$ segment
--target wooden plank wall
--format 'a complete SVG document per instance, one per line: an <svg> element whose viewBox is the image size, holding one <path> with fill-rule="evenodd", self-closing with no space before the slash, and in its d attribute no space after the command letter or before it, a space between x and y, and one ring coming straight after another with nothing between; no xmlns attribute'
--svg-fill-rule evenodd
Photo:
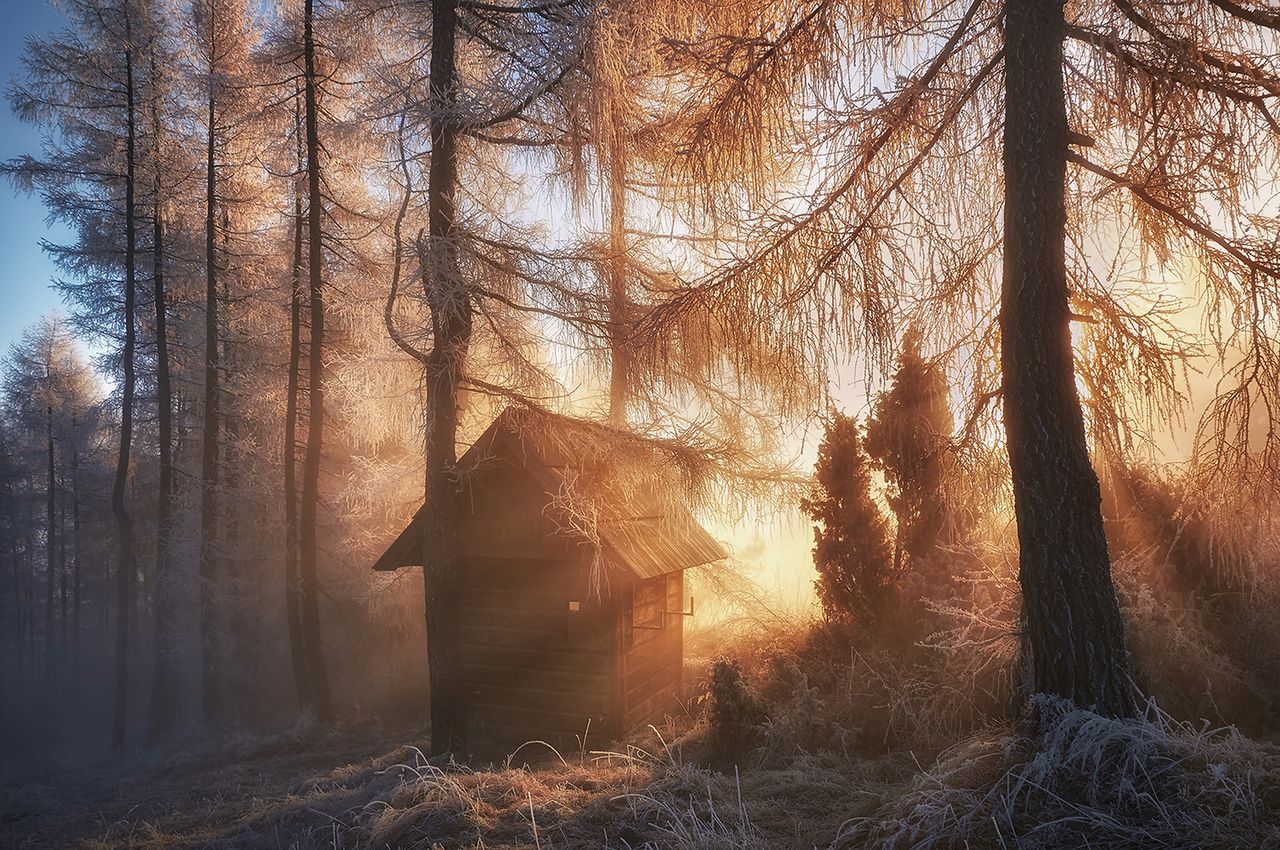
<svg viewBox="0 0 1280 850"><path fill-rule="evenodd" d="M623 606L623 637L622 674L623 726L629 730L647 723L660 721L664 715L675 710L682 692L683 637L684 618L676 614L661 614L685 610L683 572L676 572L667 576L636 583L630 598ZM657 624L655 620L664 624L661 629L641 628L645 624Z"/></svg>
<svg viewBox="0 0 1280 850"><path fill-rule="evenodd" d="M501 743L521 743L528 740L545 740L557 746L577 747L575 738L591 727L588 746L605 744L605 736L619 724L612 702L616 668L614 641L617 604L613 602L587 599L586 569L579 560L553 559L471 558L462 565L459 614L462 624L461 660L473 732L482 738ZM579 610L571 612L569 602L577 601Z"/></svg>

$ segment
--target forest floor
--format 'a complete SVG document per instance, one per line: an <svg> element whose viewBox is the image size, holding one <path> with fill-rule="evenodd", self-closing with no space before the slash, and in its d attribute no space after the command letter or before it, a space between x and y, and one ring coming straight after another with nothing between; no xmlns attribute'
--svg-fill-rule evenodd
<svg viewBox="0 0 1280 850"><path fill-rule="evenodd" d="M895 654L869 660L812 629L733 646L735 661L687 663L685 710L661 728L642 729L625 741L557 752L544 745L527 745L503 759L464 766L425 759L428 731L421 720L303 723L274 735L242 735L165 750L144 750L0 783L0 850L497 850L501 848L642 850L770 850L825 848L844 850L1055 850L1078 846L1097 850L1280 849L1280 739L1271 725L1248 736L1233 726L1179 721L1150 702L1137 718L1107 718L1048 697L1034 697L1019 716L999 709L982 677L956 678L952 664L905 663ZM19 775L12 764L0 766L3 777ZM1009 680L993 666L995 682Z"/></svg>
<svg viewBox="0 0 1280 850"><path fill-rule="evenodd" d="M240 740L202 751L137 757L130 761L61 772L0 789L0 847L101 850L197 848L312 850L319 848L687 848L767 848L828 846L847 817L872 810L889 786L908 782L918 767L908 754L864 762L857 771L810 755L781 766L722 774L685 761L678 746L667 746L654 729L641 733L618 753L581 752L556 755L542 747L527 747L510 760L475 769L433 766L421 754L427 731L420 726L366 723L299 728L281 736Z"/></svg>
<svg viewBox="0 0 1280 850"><path fill-rule="evenodd" d="M165 754L152 753L40 775L0 789L0 846L7 848L99 848L239 846L268 847L299 846L292 833L319 826L328 811L342 812L352 792L371 793L380 771L404 755L404 748L388 750L388 741L421 741L425 731L407 725L397 728L370 722L342 725L329 729L302 726L279 736L233 740L220 745ZM261 839L252 843L240 840L247 835Z"/></svg>

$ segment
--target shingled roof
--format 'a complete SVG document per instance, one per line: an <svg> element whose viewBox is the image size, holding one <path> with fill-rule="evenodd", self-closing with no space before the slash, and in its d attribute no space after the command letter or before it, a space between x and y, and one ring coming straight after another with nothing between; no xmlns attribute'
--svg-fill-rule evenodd
<svg viewBox="0 0 1280 850"><path fill-rule="evenodd" d="M671 495L673 488L656 478L652 469L638 479L635 469L622 470L618 467L636 464L637 456L630 450L646 445L638 438L605 426L527 408L510 407L503 411L457 463L462 475L492 464L511 464L526 470L546 493L548 505L567 491L589 501L596 516L595 535L600 541L603 560L611 567L624 569L643 580L728 558L728 553L695 520L682 500ZM421 564L421 544L425 520L425 505L373 566L377 571ZM555 522L559 511L549 510L543 513ZM624 477L628 479L624 486L614 486ZM561 529L573 537L571 528Z"/></svg>

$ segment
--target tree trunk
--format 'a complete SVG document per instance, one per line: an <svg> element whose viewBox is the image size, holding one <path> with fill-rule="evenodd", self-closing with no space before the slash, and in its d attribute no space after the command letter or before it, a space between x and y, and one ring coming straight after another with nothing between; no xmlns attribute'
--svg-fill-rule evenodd
<svg viewBox="0 0 1280 850"><path fill-rule="evenodd" d="M125 498L131 447L135 377L135 260L136 238L135 215L135 131L133 58L129 20L126 12L126 47L125 51L126 97L125 258L125 278L124 309L125 337L122 355L123 377L120 422L120 441L111 497L112 509L117 528L119 552L116 581L117 589L117 619L115 653L115 685L112 745L115 751L122 751L126 742L129 675L129 649L131 600L135 567L132 534L132 520L125 503Z"/></svg>
<svg viewBox="0 0 1280 850"><path fill-rule="evenodd" d="M56 505L55 456L53 434L53 410L51 400L46 407L47 474L46 483L46 565L47 571L45 657L46 676L51 678L54 664L55 634L54 624L55 566L56 521L55 512ZM53 353L51 344L49 355L47 381L52 382L52 367ZM52 386L47 386L47 391L52 395Z"/></svg>
<svg viewBox="0 0 1280 850"><path fill-rule="evenodd" d="M17 536L15 533L9 540L8 546L12 569L15 633L14 637L15 663L19 679L13 686L19 694L24 691L24 683L20 680L24 672L26 649L26 638L23 599L24 584Z"/></svg>
<svg viewBox="0 0 1280 850"><path fill-rule="evenodd" d="M22 597L22 583L20 565L18 554L17 538L14 536L9 539L9 552L12 571L15 636L16 659L19 672L21 672L24 653L24 627Z"/></svg>
<svg viewBox="0 0 1280 850"><path fill-rule="evenodd" d="M322 209L316 93L315 49L313 34L313 0L306 0L304 11L305 115L308 199L308 260L311 334L308 362L308 431L301 486L299 549L303 635L309 682L313 699L312 706L318 718L326 721L332 718L331 698L320 633L317 526L318 522L319 482L324 426L324 376L323 372L324 308L322 285Z"/></svg>
<svg viewBox="0 0 1280 850"><path fill-rule="evenodd" d="M1130 715L1135 709L1127 665L1123 625L1111 577L1096 474L1090 463L1081 407L1075 382L1065 261L1065 178L1068 129L1063 84L1063 0L1020 0L1006 3L1005 250L1001 322L1004 414L1018 528L1025 639L1034 692L1056 695L1109 715Z"/></svg>
<svg viewBox="0 0 1280 850"><path fill-rule="evenodd" d="M81 624L82 556L80 525L79 462L76 422L72 421L72 461L71 476L73 552L72 613L72 637L73 667L78 685L81 662L81 644L80 640Z"/></svg>
<svg viewBox="0 0 1280 850"><path fill-rule="evenodd" d="M200 533L200 590L203 716L206 724L218 723L222 720L221 655L218 638L219 594L221 587L217 558L219 421L220 413L216 232L216 107L215 84L217 44L213 5L211 3L209 27L209 87L207 109L205 253L206 271L205 304L205 371L202 443Z"/></svg>
<svg viewBox="0 0 1280 850"><path fill-rule="evenodd" d="M172 731L177 719L177 672L173 665L171 642L173 623L168 588L168 564L172 514L173 466L172 411L172 391L168 357L166 296L164 278L164 227L161 176L161 135L163 131L159 115L158 90L152 92L150 115L153 138L153 296L156 350L156 374L159 469L155 565L153 673L148 734L152 739ZM153 84L157 74L154 52L150 55Z"/></svg>
<svg viewBox="0 0 1280 850"><path fill-rule="evenodd" d="M426 446L426 492L427 520L424 524L423 554L430 686L431 747L437 753L456 749L465 743L466 722L457 656L456 581L457 559L457 482L455 476L459 383L471 336L471 301L461 277L454 241L457 184L456 119L451 115L456 102L455 47L457 20L456 0L432 0L432 50L430 70L431 152L428 187L429 235L423 280L432 315L433 347L427 364L428 400Z"/></svg>
<svg viewBox="0 0 1280 850"><path fill-rule="evenodd" d="M25 579L27 646L27 657L28 671L33 679L36 673L36 653L37 649L35 625L36 618L34 589L35 581L35 546L33 534L36 523L36 514L28 501L24 526L27 530L24 549Z"/></svg>
<svg viewBox="0 0 1280 850"><path fill-rule="evenodd" d="M66 540L67 510L65 495L58 503L58 569L60 588L59 636L60 650L59 666L65 670L68 666L70 641L69 630L69 595Z"/></svg>
<svg viewBox="0 0 1280 850"><path fill-rule="evenodd" d="M226 503L221 516L220 599L226 625L225 653L222 666L223 708L224 719L233 723L243 723L250 707L253 689L252 656L245 651L248 644L248 621L245 608L243 562L240 557L241 531L239 506L240 470L243 459L240 450L242 411L237 408L233 381L238 375L235 343L232 337L230 283L234 276L229 216L225 205L221 211L222 256L229 259L220 277L222 306L219 331L221 351L222 386L228 388L219 405L224 424L221 442L223 470L219 480Z"/></svg>
<svg viewBox="0 0 1280 850"><path fill-rule="evenodd" d="M629 315L629 305L626 275L627 251L625 227L626 211L626 188L625 142L621 128L615 127L613 139L609 147L609 208L610 220L609 243L609 297L610 319L609 339L610 349L610 391L609 422L616 426L624 426L626 422L626 408L629 397L630 359L626 340Z"/></svg>
<svg viewBox="0 0 1280 850"><path fill-rule="evenodd" d="M301 315L304 298L302 275L303 259L302 255L304 222L301 187L294 183L294 235L290 298L290 340L283 457L285 527L285 591L287 626L296 696L300 707L310 707L313 703L303 636L301 586L299 571L299 555L298 500L296 474L296 456L298 440L298 412L301 351ZM297 163L300 171L305 168L305 153L303 148L300 98L295 98L295 133L297 140Z"/></svg>

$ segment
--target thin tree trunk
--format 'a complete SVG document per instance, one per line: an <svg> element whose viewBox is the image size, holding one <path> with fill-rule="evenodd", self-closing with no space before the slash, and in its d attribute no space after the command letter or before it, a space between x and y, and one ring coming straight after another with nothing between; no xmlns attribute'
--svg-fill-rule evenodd
<svg viewBox="0 0 1280 850"><path fill-rule="evenodd" d="M456 0L432 0L432 49L430 69L431 145L428 186L429 240L423 260L425 294L432 311L433 345L427 366L428 402L426 445L426 488L427 521L424 525L423 555L430 685L431 747L438 754L464 745L467 726L457 656L457 502L455 474L459 384L471 336L471 302L461 278L454 240L457 182L457 125L452 113L457 98L455 45L457 22Z"/></svg>
<svg viewBox="0 0 1280 850"><path fill-rule="evenodd" d="M55 511L56 505L55 456L53 434L53 411L51 402L46 407L47 476L46 481L46 567L47 572L45 657L46 675L51 677L53 668L55 641L54 617L56 521ZM53 351L50 345L47 380L52 381L52 367ZM52 394L52 387L47 387L48 391Z"/></svg>
<svg viewBox="0 0 1280 850"><path fill-rule="evenodd" d="M69 595L66 542L67 510L65 494L58 502L58 570L60 586L60 612L59 616L60 634L60 654L59 665L65 669L67 666L70 643L69 634Z"/></svg>
<svg viewBox="0 0 1280 850"><path fill-rule="evenodd" d="M79 682L78 674L81 666L81 603L82 581L82 561L79 482L79 460L76 423L73 419L72 428L72 460L71 479L72 501L73 557L72 620L73 668Z"/></svg>
<svg viewBox="0 0 1280 850"><path fill-rule="evenodd" d="M205 306L205 371L201 477L200 588L203 713L205 724L216 724L222 720L221 657L218 635L221 581L217 559L220 391L219 380L217 261L215 235L216 209L216 101L214 76L217 72L216 21L211 3L209 26L209 86L207 108L205 256L206 268Z"/></svg>
<svg viewBox="0 0 1280 850"><path fill-rule="evenodd" d="M304 11L305 116L308 200L308 266L310 309L310 342L308 356L308 434L302 470L299 542L303 638L314 711L319 719L328 721L332 716L331 697L323 652L319 619L318 528L319 481L324 427L324 306L322 286L322 208L320 177L315 56L313 29L313 0L306 0Z"/></svg>
<svg viewBox="0 0 1280 850"><path fill-rule="evenodd" d="M132 535L132 520L125 503L125 498L132 437L135 376L134 359L135 337L135 260L136 240L134 191L135 169L135 135L133 57L129 21L126 13L126 47L125 52L127 117L125 209L125 286L124 309L125 337L122 360L123 371L119 450L112 491L112 508L117 528L120 555L117 568L117 620L115 654L115 689L112 746L117 751L123 750L126 741L129 669L130 610L135 563Z"/></svg>
<svg viewBox="0 0 1280 850"><path fill-rule="evenodd" d="M1127 666L1124 630L1110 572L1097 477L1090 462L1080 402L1075 382L1065 261L1065 177L1068 136L1063 81L1064 18L1062 0L1021 0L1006 3L1005 249L1001 320L1004 414L1018 528L1025 639L1034 692L1059 696L1110 715L1128 715L1136 711Z"/></svg>
<svg viewBox="0 0 1280 850"><path fill-rule="evenodd" d="M26 619L27 633L27 658L29 672L34 679L36 673L36 659L35 655L37 650L35 624L36 618L34 605L35 601L34 591L35 579L35 544L33 535L36 519L35 514L29 503L26 512L26 533L24 558L26 569L25 583L27 615Z"/></svg>
<svg viewBox="0 0 1280 850"><path fill-rule="evenodd" d="M220 338L221 342L224 396L221 405L225 424L222 442L222 487L227 500L222 519L222 596L229 641L223 671L223 688L228 695L224 707L224 714L231 722L243 722L250 704L249 699L252 689L251 656L244 651L248 643L248 624L244 605L243 564L239 556L240 528L237 494L239 486L241 419L233 389L236 366L235 344L232 338L230 281L233 275L229 217L225 206L222 210L222 255L229 260L220 280L222 302Z"/></svg>
<svg viewBox="0 0 1280 850"><path fill-rule="evenodd" d="M161 182L161 138L163 131L158 108L159 91L152 91L150 108L153 139L153 195L152 206L153 228L153 295L156 347L156 373L159 455L159 468L155 573L153 672L148 735L153 738L164 735L173 729L177 719L177 673L174 667L170 643L173 623L168 584L173 480L172 395L170 370L168 358L166 292L164 278L164 235L163 192ZM153 86L158 74L153 50L150 55Z"/></svg>
<svg viewBox="0 0 1280 850"><path fill-rule="evenodd" d="M309 680L302 625L301 582L299 572L299 540L296 468L298 433L299 378L301 355L301 314L304 297L302 277L303 258L302 254L304 221L301 190L295 181L294 192L294 235L290 298L290 341L284 441L285 578L286 615L295 690L300 707L311 707L314 701ZM305 167L300 99L295 97L295 132L298 146L297 159L299 171Z"/></svg>
<svg viewBox="0 0 1280 850"><path fill-rule="evenodd" d="M609 214L610 218L608 275L610 320L609 338L610 352L610 389L609 422L616 426L625 426L630 382L630 357L627 346L627 324L629 317L629 304L627 282L627 250L625 229L626 213L626 180L625 141L621 128L614 127L614 139L609 146Z"/></svg>
<svg viewBox="0 0 1280 850"><path fill-rule="evenodd" d="M25 649L25 637L22 598L22 582L17 540L16 536L9 539L9 549L13 578L13 593L15 624L15 642L17 667L20 673L23 665Z"/></svg>

